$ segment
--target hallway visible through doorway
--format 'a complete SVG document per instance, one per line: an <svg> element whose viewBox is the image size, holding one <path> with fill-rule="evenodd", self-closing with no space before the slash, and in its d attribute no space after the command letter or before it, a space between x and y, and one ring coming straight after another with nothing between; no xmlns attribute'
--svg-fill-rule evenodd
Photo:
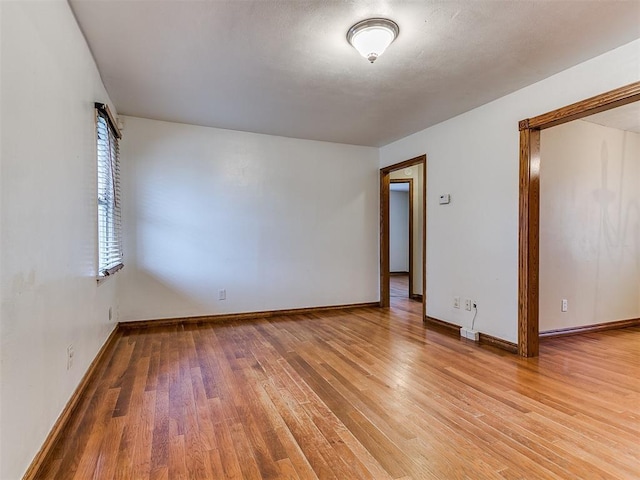
<svg viewBox="0 0 640 480"><path fill-rule="evenodd" d="M390 277L390 296L392 299L392 303L394 298L409 298L409 274L391 274Z"/></svg>
<svg viewBox="0 0 640 480"><path fill-rule="evenodd" d="M412 313L416 315L421 315L422 307L423 306L421 301L409 297L409 276L405 274L406 275L390 275L390 308L393 310L400 310Z"/></svg>

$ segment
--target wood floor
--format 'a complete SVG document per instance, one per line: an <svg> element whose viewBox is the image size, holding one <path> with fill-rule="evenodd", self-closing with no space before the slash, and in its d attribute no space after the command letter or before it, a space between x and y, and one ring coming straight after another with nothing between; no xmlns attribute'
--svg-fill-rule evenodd
<svg viewBox="0 0 640 480"><path fill-rule="evenodd" d="M409 297L409 275L391 275L390 278L390 297L395 298L405 298L405 299ZM398 305L400 305L397 301Z"/></svg>
<svg viewBox="0 0 640 480"><path fill-rule="evenodd" d="M75 479L381 479L640 479L640 329L636 328L543 341L540 358L526 359L423 328L419 313L422 304L395 296L391 310L367 309L244 322L168 327L131 331L122 336L65 434L46 463L40 478Z"/></svg>

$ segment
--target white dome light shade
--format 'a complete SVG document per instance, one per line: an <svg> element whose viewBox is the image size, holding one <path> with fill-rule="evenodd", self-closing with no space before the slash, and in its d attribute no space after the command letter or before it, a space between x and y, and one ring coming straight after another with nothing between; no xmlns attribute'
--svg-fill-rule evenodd
<svg viewBox="0 0 640 480"><path fill-rule="evenodd" d="M352 26L347 33L347 40L361 55L372 63L376 60L397 37L399 33L399 26L394 22L387 19L376 18L362 21Z"/></svg>

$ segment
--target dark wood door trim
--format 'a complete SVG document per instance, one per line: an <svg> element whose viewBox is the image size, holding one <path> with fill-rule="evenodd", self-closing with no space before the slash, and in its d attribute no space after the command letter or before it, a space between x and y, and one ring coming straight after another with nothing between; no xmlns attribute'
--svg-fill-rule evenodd
<svg viewBox="0 0 640 480"><path fill-rule="evenodd" d="M408 258L409 266L408 268L409 274L408 296L410 299L413 294L413 273L414 275L413 262L414 257L413 250L414 246L413 235L414 230L413 209L413 179L409 178L405 179L390 179L390 183L409 183L409 189L408 200L409 206L409 220L408 224L409 246L408 245L409 253L409 260Z"/></svg>
<svg viewBox="0 0 640 480"><path fill-rule="evenodd" d="M390 306L390 288L389 271L390 269L389 256L389 188L390 182L389 173L383 173L381 170L380 175L380 268L380 307L386 308Z"/></svg>
<svg viewBox="0 0 640 480"><path fill-rule="evenodd" d="M389 268L389 198L390 172L421 164L423 164L423 227L421 247L422 251L422 317L425 321L426 313L426 230L427 212L426 208L427 162L427 158L425 154L399 163L385 167L380 170L380 307L390 307Z"/></svg>
<svg viewBox="0 0 640 480"><path fill-rule="evenodd" d="M519 217L518 316L518 351L521 356L528 357L538 356L539 351L539 320L538 316L539 300L539 208L540 194L539 190L540 156L540 130L558 125L640 100L640 81L616 89L532 118L519 121L520 139Z"/></svg>

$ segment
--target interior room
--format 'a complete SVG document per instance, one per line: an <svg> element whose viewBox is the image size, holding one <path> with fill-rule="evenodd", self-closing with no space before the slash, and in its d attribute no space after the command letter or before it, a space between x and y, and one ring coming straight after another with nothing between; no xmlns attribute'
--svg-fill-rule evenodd
<svg viewBox="0 0 640 480"><path fill-rule="evenodd" d="M424 217L425 211L425 184L424 180L425 166L423 162L390 172L389 177L390 184L389 209L390 214L389 223L389 262L390 282L402 285L402 290L407 290L402 296L422 303L423 297L423 278L425 265L423 261L423 253L425 245ZM406 272L406 280L399 274Z"/></svg>
<svg viewBox="0 0 640 480"><path fill-rule="evenodd" d="M374 1L178 0L2 0L0 8L0 479L350 478L388 479L637 478L639 465L640 183L638 108L640 97L640 3L633 1ZM391 186L411 179L413 202L405 196L412 248L391 259L389 222ZM405 272L407 297L393 298L390 272Z"/></svg>
<svg viewBox="0 0 640 480"><path fill-rule="evenodd" d="M540 324L541 336L560 329L614 323L640 317L640 247L638 226L640 219L640 103L633 103L544 130L541 134L541 163Z"/></svg>

